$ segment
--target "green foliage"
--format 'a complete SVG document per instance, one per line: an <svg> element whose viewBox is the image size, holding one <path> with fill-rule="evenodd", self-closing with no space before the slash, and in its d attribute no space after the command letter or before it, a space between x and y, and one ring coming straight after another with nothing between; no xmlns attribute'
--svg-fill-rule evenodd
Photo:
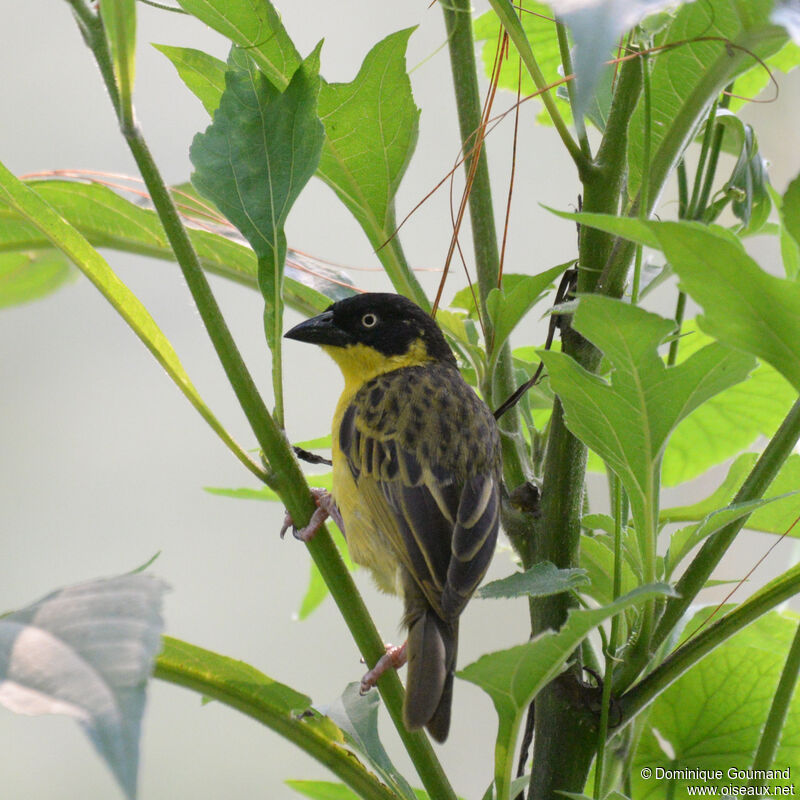
<svg viewBox="0 0 800 800"><path fill-rule="evenodd" d="M502 422L508 492L527 480L542 486L542 504L520 508L503 493L503 521L524 570L483 587L478 596L526 602L533 623L531 641L480 657L458 676L483 688L498 714L493 783L484 796L507 800L530 782L531 796L589 798L587 777L594 759L596 798L673 796L674 787L641 778L641 768L745 766L770 756L780 740L776 764L798 769L797 709L788 692L775 690L782 669L782 686L793 686L793 660L783 663L798 620L774 613L753 622L797 590L798 566L698 633L699 616L680 640L679 619L742 526L778 535L791 529L800 512L800 455L787 456L800 436L800 178L782 196L770 186L754 127L744 124L719 92L735 80L734 93L754 95L768 80L764 65L791 70L800 62L800 48L771 20L772 0L687 2L630 31L628 55L649 46L648 58L610 68L603 63L624 22L611 2L563 11L574 43L578 82L549 91L574 69L566 29L531 13L520 14L510 0L491 0L492 10L473 23L489 71L501 34L513 43L500 67L499 86L540 92L547 116L575 164L584 212L554 212L581 223L578 251L566 263L535 275L505 273L502 281L478 221L494 231L491 197L479 182L473 186L477 288L460 290L437 319L456 350L466 378L488 396L507 397L538 370L540 356L547 375ZM395 231L395 195L417 144L419 117L405 61L412 28L395 31L368 49L354 79L330 84L319 73L320 44L304 61L270 0L179 0L182 8L231 42L228 64L192 47L157 45L213 120L191 145L194 184L170 191L177 214L134 119L135 6L133 0L101 0L99 12L84 0L70 0L156 210L129 201L111 188L67 181L20 181L0 166L0 308L45 296L70 274L67 258L92 280L241 462L265 485L208 492L235 499L278 500L307 519L314 505L307 486L331 488L331 474L303 476L283 430L280 340L284 302L309 315L356 291L346 273L313 263L289 249L283 232L288 213L313 174L323 179L358 222L396 289L428 307ZM288 781L294 791L317 800L456 798L425 734L402 726L402 690L392 671L380 678L379 691L362 696L356 683L322 711L310 698L253 667L168 637L155 674L250 715L330 768L339 781ZM240 448L202 402L168 341L95 247L177 260L261 451L261 464ZM254 288L264 295L276 411L269 415L216 305L200 267ZM358 646L370 666L382 655L380 638L347 571L353 569L341 532L324 530L310 544L311 572L299 617L307 617L331 592ZM650 289L677 274L681 288L704 309L697 321L684 322L680 302L673 320L620 299L635 255L625 240L663 252L667 263ZM650 222L651 208L699 131L705 145L695 185L709 178L691 215L702 222ZM452 25L452 16L468 12L462 0L445 6L462 135L479 117L470 25ZM545 297L552 309L552 284L568 265L577 264L577 291L550 318L557 336L549 352L519 347L512 354L508 340ZM735 458L723 483L704 500L661 510L660 492ZM534 697L553 713L538 719L531 775L511 781L521 720ZM613 514L590 513L584 502L586 449L609 469ZM779 236L786 279L767 274L745 251L741 239L756 232ZM379 693L425 789L413 789L378 730ZM729 176L715 175L720 151L737 160ZM709 223L732 210L739 223L730 230ZM605 673L601 687L586 686L584 668ZM760 436L772 437L764 456L746 452ZM303 443L302 448L330 448L330 436ZM585 135L587 117L599 130L600 144ZM634 205L647 178L647 204ZM680 566L679 597L669 583ZM657 210L660 219L672 213L668 202ZM551 13L539 2L522 9ZM551 702L568 689L570 702Z"/></svg>
<svg viewBox="0 0 800 800"><path fill-rule="evenodd" d="M751 357L716 344L708 345L681 364L667 369L656 350L673 328L673 323L630 305L597 296L583 297L574 318L574 327L602 351L612 367L610 384L588 372L563 353L542 353L552 386L564 402L567 426L613 469L625 486L640 536L650 529L652 516L657 503L658 465L668 438L679 421L710 397L745 378L756 362Z"/></svg>
<svg viewBox="0 0 800 800"><path fill-rule="evenodd" d="M192 180L195 186L218 207L249 241L258 258L259 285L265 300L265 329L269 346L277 356L282 330L283 278L287 247L283 227L290 209L303 187L317 169L323 140L323 129L316 112L318 89L318 54L316 50L297 71L283 93L279 93L266 79L247 56L232 54L226 76L226 87L211 125L206 132L195 137L190 153L195 169ZM280 392L280 376L276 380L276 403Z"/></svg>
<svg viewBox="0 0 800 800"><path fill-rule="evenodd" d="M6 252L0 256L0 309L36 300L49 294L74 278L75 272L70 263L59 252L45 251Z"/></svg>
<svg viewBox="0 0 800 800"><path fill-rule="evenodd" d="M503 579L493 581L485 585L478 590L477 596L486 599L524 597L522 596L541 597L582 588L589 581L584 569L559 569L549 562L540 562L524 572L517 572Z"/></svg>
<svg viewBox="0 0 800 800"><path fill-rule="evenodd" d="M531 642L501 651L485 655L459 672L459 677L476 684L490 695L499 718L497 739L495 747L495 782L497 797L506 797L509 790L516 735L531 699L560 672L582 640L603 621L633 605L658 595L670 594L671 590L665 585L642 586L611 604L598 609L573 611L559 632L545 632Z"/></svg>
<svg viewBox="0 0 800 800"><path fill-rule="evenodd" d="M675 789L669 789L670 781L641 780L641 771L644 767L674 769L691 767L722 770L724 778L703 782L711 786L747 786L747 779L730 779L727 773L730 768L746 770L752 767L752 758L761 734L787 650L797 626L797 617L774 612L764 617L735 636L723 647L708 656L661 694L652 707L632 763L633 796L637 798L666 797L668 792L678 790L674 797L683 797L686 784L699 782L674 779ZM796 770L799 756L797 745L800 721L800 694L793 701L784 731L782 745L771 768ZM698 613L687 626L687 632L693 632L709 612L704 610ZM791 781L775 780L767 783L788 785Z"/></svg>

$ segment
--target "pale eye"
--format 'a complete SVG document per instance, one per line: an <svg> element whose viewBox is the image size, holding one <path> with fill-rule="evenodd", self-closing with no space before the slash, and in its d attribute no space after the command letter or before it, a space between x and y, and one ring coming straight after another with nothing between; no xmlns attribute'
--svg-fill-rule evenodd
<svg viewBox="0 0 800 800"><path fill-rule="evenodd" d="M373 328L378 322L378 316L371 312L367 312L362 318L362 325L366 328Z"/></svg>

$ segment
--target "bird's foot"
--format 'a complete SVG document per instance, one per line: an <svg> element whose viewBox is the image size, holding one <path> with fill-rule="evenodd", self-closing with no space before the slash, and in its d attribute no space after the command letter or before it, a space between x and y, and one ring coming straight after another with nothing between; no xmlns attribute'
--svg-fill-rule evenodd
<svg viewBox="0 0 800 800"><path fill-rule="evenodd" d="M280 533L282 539L290 527L295 538L306 543L310 541L325 521L330 517L343 532L344 524L339 510L332 495L327 490L315 487L310 489L317 507L306 526L300 529L296 527L290 514L286 513Z"/></svg>
<svg viewBox="0 0 800 800"><path fill-rule="evenodd" d="M406 663L407 659L407 641L400 646L386 645L386 654L380 658L373 669L369 670L362 678L359 692L363 695L376 685L381 676L389 669L398 669Z"/></svg>

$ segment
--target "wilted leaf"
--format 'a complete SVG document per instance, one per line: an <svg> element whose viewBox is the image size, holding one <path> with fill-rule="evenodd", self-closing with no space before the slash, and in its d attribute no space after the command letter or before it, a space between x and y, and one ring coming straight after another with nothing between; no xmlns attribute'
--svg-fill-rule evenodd
<svg viewBox="0 0 800 800"><path fill-rule="evenodd" d="M129 799L136 795L140 730L145 701L145 688L161 643L161 603L166 584L150 575L135 574L89 582L59 590L25 608L0 618L0 703L15 712L33 715L49 713L66 714L79 722L100 754L106 761Z"/></svg>

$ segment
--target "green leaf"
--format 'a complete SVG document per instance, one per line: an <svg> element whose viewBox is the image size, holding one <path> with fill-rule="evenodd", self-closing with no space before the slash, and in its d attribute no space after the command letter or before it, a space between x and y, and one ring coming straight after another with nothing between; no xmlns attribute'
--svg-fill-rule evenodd
<svg viewBox="0 0 800 800"><path fill-rule="evenodd" d="M666 49L653 58L650 82L651 114L651 165L664 163L664 172L673 165L674 159L692 138L695 132L687 123L703 110L716 94L733 79L755 68L764 70L758 60L770 57L784 47L788 39L784 31L768 20L773 0L750 0L746 4L735 0L717 0L712 3L689 3L682 5L669 26L654 39L655 47L680 41L680 46ZM644 136L632 135L628 138L629 196L634 198L640 189L644 155ZM640 98L630 122L630 131L642 131L645 123L644 104Z"/></svg>
<svg viewBox="0 0 800 800"><path fill-rule="evenodd" d="M282 331L282 290L286 243L283 226L293 203L316 169L323 141L323 129L316 115L318 87L318 50L296 72L282 95L264 77L249 58L232 58L226 77L226 87L211 125L194 139L189 155L195 168L192 181L201 193L210 199L242 233L256 252L259 262L259 284L265 299L265 328L270 349L277 351Z"/></svg>
<svg viewBox="0 0 800 800"><path fill-rule="evenodd" d="M551 7L535 1L525 3L525 13L521 14L519 21L548 85L556 85L564 79L561 69L561 57ZM481 52L485 76L490 77L494 68L498 37L502 29L501 23L495 11L489 10L474 20L473 26L475 42L484 42ZM500 68L499 87L516 93L519 87L522 98L534 94L538 91L526 67L519 69L519 57L515 52L511 57L502 59ZM567 123L571 122L572 116L568 102L558 103L560 112ZM537 115L537 123L552 126L552 120L543 108ZM564 100L563 96L556 94L557 99Z"/></svg>
<svg viewBox="0 0 800 800"><path fill-rule="evenodd" d="M560 353L542 352L552 385L564 405L566 426L608 464L621 479L628 493L639 537L651 528L650 517L657 504L657 469L668 437L679 421L710 397L746 377L755 364L754 359L718 344L708 345L681 364L667 368L656 349L672 331L674 323L621 301L599 296L584 296L574 317L574 327L600 349L613 367L610 384L585 370L569 357Z"/></svg>
<svg viewBox="0 0 800 800"><path fill-rule="evenodd" d="M256 489L246 488L204 487L204 490L210 494L229 498L281 502L281 498L270 487L264 486ZM321 474L304 476L309 486L332 490L332 472Z"/></svg>
<svg viewBox="0 0 800 800"><path fill-rule="evenodd" d="M377 253L396 289L423 305L427 302L423 292L407 265L395 232L394 195L411 158L417 140L419 112L414 103L404 57L411 28L390 35L376 45L366 57L355 79L349 83L329 84L323 81L319 97L319 114L325 124L326 138L318 174L335 192L358 221ZM222 0L183 0L182 6L245 49L273 85L282 90L299 65L300 59L272 5L266 0L256 6L237 0L233 3Z"/></svg>
<svg viewBox="0 0 800 800"><path fill-rule="evenodd" d="M312 780L286 780L285 783L289 788L293 789L300 794L315 800L359 800L359 796L343 784L326 781Z"/></svg>
<svg viewBox="0 0 800 800"><path fill-rule="evenodd" d="M110 47L113 69L120 97L120 107L119 112L122 117L132 113L132 96L135 72L136 22L136 0L100 0L99 6L100 14Z"/></svg>
<svg viewBox="0 0 800 800"><path fill-rule="evenodd" d="M202 51L191 48L177 47L159 44L153 44L154 48L165 55L175 67L180 77L186 85L201 101L209 115L213 116L218 106L225 88L225 74L227 67L224 62Z"/></svg>
<svg viewBox="0 0 800 800"><path fill-rule="evenodd" d="M697 524L677 530L671 535L667 561L667 578L671 575L677 566L689 553L691 549L723 527L768 505L772 502L792 498L800 505L800 501L796 496L797 490L780 497L760 499L731 505L711 512Z"/></svg>
<svg viewBox="0 0 800 800"><path fill-rule="evenodd" d="M99 253L54 209L33 190L21 182L0 163L0 201L6 204L72 261L98 289L147 347L187 398L228 447L247 468L259 474L260 470L218 421L205 404L190 380L171 345L142 304L119 279Z"/></svg>
<svg viewBox="0 0 800 800"><path fill-rule="evenodd" d="M405 29L390 35L375 45L365 58L354 80L348 83L323 83L319 99L319 114L325 126L326 140L319 166L319 175L333 190L357 220L380 257L397 290L418 299L398 263L399 243L396 237L386 245L395 232L394 197L415 148L418 132L419 109L415 105L405 64L405 54L409 37L414 29Z"/></svg>
<svg viewBox="0 0 800 800"><path fill-rule="evenodd" d="M503 798L508 796L516 736L523 717L532 698L559 673L578 645L591 631L607 619L634 605L659 595L671 594L672 590L666 585L642 586L608 606L591 610L572 610L560 632L547 631L532 641L506 650L487 654L458 672L458 676L479 686L491 697L499 718L498 733L495 749L495 781L497 796Z"/></svg>
<svg viewBox="0 0 800 800"><path fill-rule="evenodd" d="M77 276L69 261L57 251L27 251L21 252L0 253L0 309L39 299L51 293Z"/></svg>
<svg viewBox="0 0 800 800"><path fill-rule="evenodd" d="M735 456L748 447L760 436L772 437L798 395L792 386L770 365L761 362L747 379L724 390L704 403L679 424L671 436L664 454L662 465L662 486L672 486L696 477L711 467ZM696 321L692 320L683 323L678 353L678 364L711 342L712 338L697 329Z"/></svg>
<svg viewBox="0 0 800 800"><path fill-rule="evenodd" d="M642 800L664 797L664 781L641 779L642 768L687 769L722 770L723 779L717 780L710 777L701 783L702 787L715 787L721 795L724 785L745 789L747 779L730 779L728 769L750 769L785 657L797 627L796 615L771 612L738 633L708 655L663 692L649 710L644 734L635 753L630 773L633 781L632 796ZM799 753L797 743L800 738L800 693L796 693L788 714L777 756L772 768L797 770ZM699 784L696 780L675 779L675 797L684 797L687 783ZM709 611L703 610L686 629L693 631ZM675 756L668 756L656 737L655 730ZM777 780L768 783L789 786L791 781Z"/></svg>
<svg viewBox="0 0 800 800"><path fill-rule="evenodd" d="M649 230L645 241L641 234L643 222L617 217L609 226L622 231L633 241L648 245L653 234L681 281L681 285L704 309L705 315L698 319L702 329L712 336L729 345L751 353L767 361L786 377L796 388L800 388L800 286L795 282L771 276L760 268L746 253L740 241L728 231L715 225L702 225L690 222L649 222L644 224ZM610 217L603 221L593 220L586 223L604 230Z"/></svg>
<svg viewBox="0 0 800 800"><path fill-rule="evenodd" d="M782 535L787 532L789 536L800 537L800 525L788 530L800 513L800 499L794 493L800 485L800 454L793 454L784 463L775 479L764 494L764 499L774 501L769 505L755 511L745 525L747 529ZM682 522L702 519L717 509L726 507L731 501L756 462L757 453L743 453L734 461L721 485L708 497L692 505L668 508L661 513L662 523Z"/></svg>
<svg viewBox="0 0 800 800"><path fill-rule="evenodd" d="M378 693L373 691L362 694L358 682L349 683L342 695L333 702L326 710L327 715L335 722L344 733L346 741L359 754L363 755L387 784L401 797L407 800L416 800L414 793L405 779L392 763L380 739L378 731L378 711L380 700Z"/></svg>
<svg viewBox="0 0 800 800"><path fill-rule="evenodd" d="M25 182L43 199L95 246L142 254L161 259L174 260L174 255L157 214L127 200L103 185L52 180ZM188 232L204 269L251 287L257 286L257 259L249 246L232 238L235 229L217 214L209 216L208 208L188 197L185 189L176 187L172 194L189 228ZM287 258L286 300L293 307L309 315L322 312L331 302L354 293L346 288L347 276L322 264L307 265L308 258L289 250ZM51 245L49 239L31 223L24 220L11 207L0 204L0 252L40 250ZM196 226L210 227L216 231L198 230Z"/></svg>
<svg viewBox="0 0 800 800"><path fill-rule="evenodd" d="M705 313L698 319L702 329L726 344L754 354L768 362L783 374L796 388L800 390L800 286L792 281L774 277L763 271L746 253L740 244L716 235L715 231L677 223L649 223L657 236L664 252L680 279L681 286L702 306Z"/></svg>
<svg viewBox="0 0 800 800"><path fill-rule="evenodd" d="M477 596L483 599L512 598L524 596L541 597L574 590L589 582L586 571L582 569L558 569L552 562L543 561L535 565L525 572L518 572L506 578L493 581L478 589Z"/></svg>
<svg viewBox="0 0 800 800"><path fill-rule="evenodd" d="M782 199L781 214L783 226L788 234L791 236L796 246L800 248L800 174L790 183ZM789 275L787 271L787 277L793 278L797 276L797 272Z"/></svg>
<svg viewBox="0 0 800 800"><path fill-rule="evenodd" d="M359 795L390 800L393 796L353 755L346 745L345 735L332 720L313 710L309 697L269 677L250 665L169 637L163 637L164 648L156 663L155 677L186 687L247 714L295 744L326 766Z"/></svg>
<svg viewBox="0 0 800 800"><path fill-rule="evenodd" d="M260 0L256 3L239 0L178 0L182 8L231 40L249 54L272 85L280 91L284 90L300 65L302 60L280 21L280 16L268 0Z"/></svg>
<svg viewBox="0 0 800 800"><path fill-rule="evenodd" d="M490 361L494 361L498 358L504 344L513 330L533 306L544 297L555 279L564 272L565 265L561 264L534 276L519 276L511 289L504 286L502 290L496 288L492 289L487 297L487 309L494 326L494 338L492 342Z"/></svg>

